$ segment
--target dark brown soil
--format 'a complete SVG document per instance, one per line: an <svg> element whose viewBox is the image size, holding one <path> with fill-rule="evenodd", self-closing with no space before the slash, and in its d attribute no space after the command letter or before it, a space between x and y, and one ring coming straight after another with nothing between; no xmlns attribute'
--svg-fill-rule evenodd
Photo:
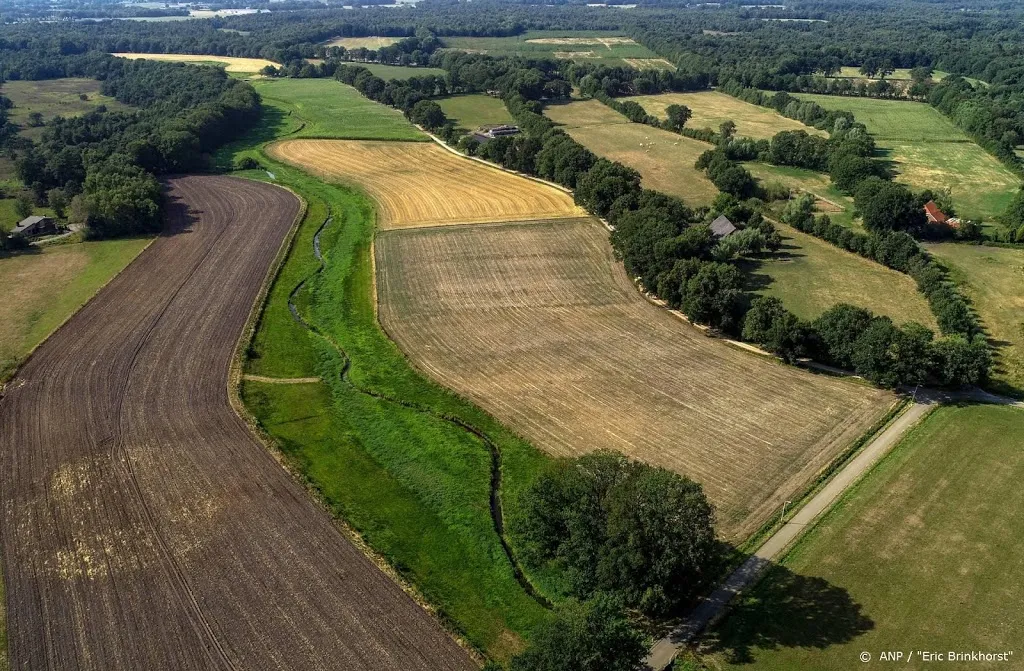
<svg viewBox="0 0 1024 671"><path fill-rule="evenodd" d="M11 383L0 405L0 525L12 669L334 669L357 670L472 669L470 660L431 617L352 545L250 432L228 403L228 375L231 356L262 282L300 207L296 198L282 188L225 177L181 177L169 182L170 206L166 232L36 352Z"/></svg>

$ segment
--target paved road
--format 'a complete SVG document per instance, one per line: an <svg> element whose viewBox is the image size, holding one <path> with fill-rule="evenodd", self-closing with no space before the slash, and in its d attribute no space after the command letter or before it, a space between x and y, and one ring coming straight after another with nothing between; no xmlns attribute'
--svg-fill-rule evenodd
<svg viewBox="0 0 1024 671"><path fill-rule="evenodd" d="M829 508L842 493L865 473L897 443L904 433L920 420L938 401L930 396L922 398L919 394L919 400L913 404L881 433L837 474L788 522L776 532L745 562L728 577L716 590L702 601L677 629L655 643L645 661L647 668L659 671L670 665L678 650L720 616L730 601L743 589L754 583L764 569L799 537L818 516Z"/></svg>

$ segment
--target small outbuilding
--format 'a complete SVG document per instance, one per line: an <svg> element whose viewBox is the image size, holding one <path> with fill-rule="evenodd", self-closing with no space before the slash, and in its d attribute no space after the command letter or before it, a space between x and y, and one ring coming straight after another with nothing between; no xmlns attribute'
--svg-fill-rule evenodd
<svg viewBox="0 0 1024 671"><path fill-rule="evenodd" d="M720 239L725 238L734 233L739 229L724 215L721 215L713 221L710 226L711 231L715 238Z"/></svg>
<svg viewBox="0 0 1024 671"><path fill-rule="evenodd" d="M46 216L30 216L20 221L16 227L11 230L11 235L20 235L24 237L35 237L57 233L57 225L53 218Z"/></svg>

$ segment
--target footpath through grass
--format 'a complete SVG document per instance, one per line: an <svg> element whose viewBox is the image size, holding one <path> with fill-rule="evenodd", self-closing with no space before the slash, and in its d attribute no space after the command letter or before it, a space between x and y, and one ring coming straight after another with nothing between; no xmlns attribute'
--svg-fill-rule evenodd
<svg viewBox="0 0 1024 671"><path fill-rule="evenodd" d="M1024 635L1024 585L1017 578L1024 573L1024 490L1018 485L1024 475L1024 454L1019 447L1024 431L1024 410L1003 406L940 407L911 432L862 482L848 491L832 511L745 597L703 643L716 668L844 670L867 667L858 656L867 650L877 665L880 651L912 650L1000 652L1016 648ZM933 667L916 656L899 668L920 669ZM978 664L946 664L950 668L972 668Z"/></svg>
<svg viewBox="0 0 1024 671"><path fill-rule="evenodd" d="M308 209L281 272L274 282L249 353L246 372L275 377L321 376L322 383L279 385L245 381L240 392L248 408L325 503L422 594L435 609L474 646L493 658L506 660L523 646L523 639L547 613L518 583L493 526L490 510L491 455L486 445L472 434L442 418L452 416L483 431L501 449L502 501L507 525L515 517L521 494L549 459L497 423L493 418L417 373L378 326L374 306L374 281L371 250L376 218L371 200L353 189L324 183L294 168L274 162L254 148L266 141L268 133L285 133L294 128L286 116L270 114L265 128L254 132L249 149L240 142L218 161L228 165L242 155L256 156L281 184L293 189L307 201ZM306 283L293 300L303 318L324 335L313 334L295 321L288 306L288 297L304 279ZM313 251L312 239L329 214L333 219L319 238L326 265L321 273ZM248 171L240 175L267 180L264 171ZM351 362L345 380L345 354Z"/></svg>

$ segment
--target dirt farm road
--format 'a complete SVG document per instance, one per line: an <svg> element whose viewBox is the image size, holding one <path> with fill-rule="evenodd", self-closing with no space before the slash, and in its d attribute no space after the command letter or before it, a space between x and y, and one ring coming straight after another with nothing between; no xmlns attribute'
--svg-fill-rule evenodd
<svg viewBox="0 0 1024 671"><path fill-rule="evenodd" d="M40 670L219 669L471 670L476 666L431 617L356 548L257 440L229 404L228 381L230 360L262 283L301 205L293 195L278 187L226 177L180 177L170 181L167 232L38 349L13 380L0 403L0 523L11 668Z"/></svg>

